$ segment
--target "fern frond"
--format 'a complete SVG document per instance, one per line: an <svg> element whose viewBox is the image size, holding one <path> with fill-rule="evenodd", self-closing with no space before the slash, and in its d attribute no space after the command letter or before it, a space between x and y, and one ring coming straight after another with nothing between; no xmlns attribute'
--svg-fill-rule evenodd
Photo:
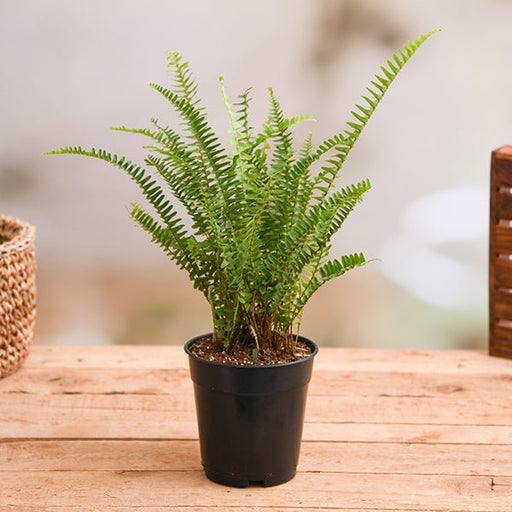
<svg viewBox="0 0 512 512"><path fill-rule="evenodd" d="M311 154L313 145L312 141L313 139L313 134L310 130L307 135L305 139L302 147L299 151L298 154L299 160L305 159L307 157Z"/></svg>
<svg viewBox="0 0 512 512"><path fill-rule="evenodd" d="M253 88L249 87L243 93L238 96L239 101L234 104L235 107L237 107L235 111L237 115L236 119L239 124L242 128L242 132L247 141L250 141L252 137L252 128L249 122L249 106L251 99L250 94Z"/></svg>
<svg viewBox="0 0 512 512"><path fill-rule="evenodd" d="M288 219L285 211L290 198L290 192L293 187L291 182L293 179L290 175L295 152L293 145L293 135L283 113L281 106L272 89L268 87L270 104L269 111L269 121L268 125L271 130L271 136L274 146L269 172L265 179L264 185L270 186L267 204L273 207L268 208L262 219L262 233L268 245L274 245L281 237L285 223Z"/></svg>
<svg viewBox="0 0 512 512"><path fill-rule="evenodd" d="M338 231L345 220L357 204L361 201L364 194L371 186L368 180L344 188L323 201L323 203L314 205L308 213L299 219L296 225L288 232L275 252L278 263L274 265L274 272L277 276L276 280L287 285L273 288L268 298L277 304L281 303L287 295L298 293L297 290L301 290L304 282L314 277L323 259L329 251L331 238Z"/></svg>
<svg viewBox="0 0 512 512"><path fill-rule="evenodd" d="M189 242L185 227L178 220L170 223L166 222L167 226L161 226L152 216L136 203L131 203L130 216L147 232L151 235L154 242L161 246L168 255L175 260L182 269L188 271L195 288L206 294L207 286L204 282L205 278L201 270L202 262L191 257L191 253L188 248Z"/></svg>
<svg viewBox="0 0 512 512"><path fill-rule="evenodd" d="M242 146L243 142L246 142L246 136L241 133L243 124L238 121L232 105L227 94L225 84L224 77L220 75L219 80L223 101L227 112L230 126L229 131L233 137L230 142L234 147L234 155L238 155L245 150Z"/></svg>
<svg viewBox="0 0 512 512"><path fill-rule="evenodd" d="M188 130L195 142L195 146L205 166L212 172L212 179L205 183L214 189L217 194L222 197L223 207L226 211L230 211L230 206L237 198L236 175L230 172L230 161L218 138L209 125L204 114L184 97L158 84L150 83L149 86L158 92L170 102L186 123Z"/></svg>
<svg viewBox="0 0 512 512"><path fill-rule="evenodd" d="M138 128L134 128L126 127L125 125L122 125L118 126L114 126L110 127L110 130L115 131L119 131L127 133L131 133L143 135L159 142L157 138L157 134L153 131L148 129Z"/></svg>
<svg viewBox="0 0 512 512"><path fill-rule="evenodd" d="M242 189L245 202L247 199L247 194L252 187L254 187L258 172L258 163L255 158L254 153L254 148L250 138L248 119L248 90L242 96L241 110L236 112L228 97L223 76L219 78L224 106L228 115L229 123L230 127L229 132L232 136L231 143L233 147L232 158L232 168L242 185Z"/></svg>
<svg viewBox="0 0 512 512"><path fill-rule="evenodd" d="M128 160L124 157L119 157L102 149L97 149L86 150L78 146L72 147L65 147L44 153L48 155L67 154L73 154L85 156L102 160L125 171L129 176L140 188L144 196L161 218L169 232L169 237L172 242L172 250L175 258L183 268L187 269L192 275L196 275L196 271L186 263L189 258L189 254L187 238L194 238L193 235L187 235L187 231L182 220L177 213L176 209L165 195L161 188L153 177L144 169L140 166Z"/></svg>
<svg viewBox="0 0 512 512"><path fill-rule="evenodd" d="M290 125L285 118L280 104L276 97L272 88L268 88L270 101L269 117L270 125L269 125L272 130L272 136L275 141L275 148L272 161L272 168L274 173L285 175L290 166L294 154L292 133L289 129Z"/></svg>
<svg viewBox="0 0 512 512"><path fill-rule="evenodd" d="M335 136L339 141L336 147L336 152L328 165L324 166L315 181L314 189L319 192L317 199L319 200L328 195L348 155L382 99L392 83L405 65L424 42L435 33L440 30L436 29L420 36L416 39L405 44L403 48L398 50L392 56L393 61L389 60L380 68L384 76L376 75L367 89L372 98L365 95L361 97L366 103L365 107L357 103L351 113L354 121L347 121L347 128L341 133Z"/></svg>
<svg viewBox="0 0 512 512"><path fill-rule="evenodd" d="M181 55L177 52L166 52L168 63L168 68L174 78L174 88L177 93L185 97L190 104L195 106L200 102L196 98L198 87L194 80L193 75L190 69L188 62L184 61Z"/></svg>
<svg viewBox="0 0 512 512"><path fill-rule="evenodd" d="M294 116L290 118L283 119L282 123L282 127L287 128L294 126L307 121L316 122L316 120L313 116L309 115L297 115L299 116Z"/></svg>
<svg viewBox="0 0 512 512"><path fill-rule="evenodd" d="M353 253L355 254L345 255L339 259L335 259L327 262L318 269L318 274L312 277L310 281L307 284L303 292L297 301L295 306L296 308L295 312L297 316L312 295L324 284L331 280L344 274L348 271L366 264L366 260L363 253Z"/></svg>
<svg viewBox="0 0 512 512"><path fill-rule="evenodd" d="M345 220L357 204L361 201L363 196L371 187L370 181L366 179L356 184L348 186L334 193L320 203L315 204L297 223L286 235L282 241L281 248L278 252L281 256L283 262L287 262L287 272L295 276L299 276L306 266L311 264L320 257L334 234L338 231Z"/></svg>
<svg viewBox="0 0 512 512"><path fill-rule="evenodd" d="M124 126L114 127L110 129L130 133L141 134L153 140L158 146L153 145L145 146L145 148L151 150L160 156L149 154L146 158L146 164L155 168L167 183L175 196L185 207L194 222L194 227L199 234L215 237L218 229L216 217L214 213L217 206L215 197L211 192L210 187L204 185L208 178L203 165L187 147L178 134L171 129L160 125L154 117L151 121L157 130L133 128L128 128Z"/></svg>
<svg viewBox="0 0 512 512"><path fill-rule="evenodd" d="M308 150L300 154L293 167L291 173L295 178L293 182L293 188L290 194L290 209L293 214L289 216L288 227L293 226L298 218L305 214L310 204L317 179L311 179L311 166L322 158L327 152L339 145L345 140L342 134L338 134L326 140L313 152L312 147L306 148Z"/></svg>
<svg viewBox="0 0 512 512"><path fill-rule="evenodd" d="M221 174L229 165L229 160L216 135L209 125L203 113L199 110L186 98L173 91L155 83L150 83L149 86L155 90L168 100L185 122L189 132L195 142L195 146L199 153L204 159L204 164L210 167L211 171L216 175Z"/></svg>

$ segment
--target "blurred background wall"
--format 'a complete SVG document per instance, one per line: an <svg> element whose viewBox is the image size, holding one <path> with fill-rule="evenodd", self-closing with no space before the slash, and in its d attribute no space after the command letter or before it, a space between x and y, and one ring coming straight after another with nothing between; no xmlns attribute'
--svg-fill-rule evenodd
<svg viewBox="0 0 512 512"><path fill-rule="evenodd" d="M254 86L253 125L264 120L267 105L266 86L272 85L288 114L308 113L316 117L315 142L338 131L379 65L406 40L437 27L444 29L421 48L389 92L347 162L342 181L347 184L369 176L374 186L335 239L334 255L359 250L377 261L323 287L306 308L302 332L323 345L397 347L482 347L486 344L488 183L490 150L511 142L512 68L508 65L512 49L512 2L501 0L261 0L257 2L190 0L90 0L83 2L22 0L0 3L0 46L2 53L0 92L0 211L29 221L37 226L39 313L35 343L76 344L117 343L177 344L210 329L209 308L187 279L129 219L125 205L141 196L126 176L102 163L79 157L40 157L41 152L65 145L99 146L142 160L141 139L107 129L113 125L145 126L153 115L172 124L177 119L162 99L145 85L150 81L166 82L164 50L178 50L189 60L200 85L200 92L215 127L224 135L227 125L216 78L222 73L233 96L250 85Z"/></svg>

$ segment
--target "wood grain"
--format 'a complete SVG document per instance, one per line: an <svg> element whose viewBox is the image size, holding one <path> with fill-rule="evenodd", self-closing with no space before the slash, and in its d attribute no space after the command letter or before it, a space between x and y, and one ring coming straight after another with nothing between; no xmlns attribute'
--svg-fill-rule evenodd
<svg viewBox="0 0 512 512"><path fill-rule="evenodd" d="M484 350L451 350L435 351L411 349L375 349L337 348L321 347L315 359L315 369L341 372L368 371L391 373L397 372L401 373L486 374L493 374L504 372L512 374L512 364L508 361L490 359ZM172 370L181 369L188 373L188 362L182 346L147 346L143 348L135 346L41 346L35 345L23 367L28 370L37 368L47 370L58 369L59 373L63 369L131 369ZM14 377L10 376L5 381Z"/></svg>
<svg viewBox="0 0 512 512"><path fill-rule="evenodd" d="M269 506L263 507L251 507L236 505L206 506L172 505L172 512L259 512L263 511L282 512L332 512L333 508L317 507L303 507L297 508ZM131 504L128 510L132 512L170 512L171 508L163 506L143 506ZM70 505L66 507L66 511L72 512L76 511L85 512L106 512L103 505L88 504L87 507ZM56 506L32 507L23 507L23 512L49 512L62 511L62 507ZM392 509L356 508L336 507L334 510L346 512L381 512L386 512ZM110 505L107 511L118 512L126 512L127 506ZM426 509L423 508L419 509L414 509L414 512L446 512L446 508ZM5 511L17 511L20 509L15 505L7 505ZM405 509L392 508L393 512L411 512L411 508ZM467 512L469 511L454 510L450 512Z"/></svg>
<svg viewBox="0 0 512 512"><path fill-rule="evenodd" d="M326 511L507 512L512 509L512 361L488 357L481 351L448 351L321 349L310 386L298 476L292 481L274 488L229 489L207 481L201 469L192 388L182 347L35 347L24 369L0 382L0 510L23 512L113 511L186 512Z"/></svg>
<svg viewBox="0 0 512 512"><path fill-rule="evenodd" d="M490 203L489 246L489 354L496 356L512 358L512 329L504 329L501 324L503 319L510 320L510 302L500 290L512 288L512 261L506 258L512 254L512 227L509 222L512 218L512 161L510 157L512 150L512 146L505 146L494 151L491 157Z"/></svg>
<svg viewBox="0 0 512 512"><path fill-rule="evenodd" d="M495 319L512 319L512 293L497 290L494 295L494 315Z"/></svg>
<svg viewBox="0 0 512 512"><path fill-rule="evenodd" d="M497 191L494 198L495 202L495 206L493 214L495 219L493 219L496 223L502 220L512 220L512 194L510 193L501 192Z"/></svg>
<svg viewBox="0 0 512 512"><path fill-rule="evenodd" d="M298 508L269 506L263 507L252 507L236 505L209 506L201 507L182 505L173 505L172 509L164 506L143 506L130 504L128 511L133 512L176 512L258 512L264 511L281 512L331 512L334 510L346 512L382 512L387 512L392 509L395 512L412 512L410 508L406 509L392 508L394 509L356 508L336 507L335 509L322 507L302 507ZM106 512L103 505L88 504L86 507L70 505L66 507L66 511L72 512L76 511L85 512ZM61 507L57 506L31 507L23 507L23 512L49 512L62 511ZM127 508L126 505L120 506L114 505L110 505L107 511L118 512L126 512ZM423 508L419 509L414 509L414 512L446 512L446 508L426 509ZM15 505L7 505L5 511L16 511L20 509ZM468 510L450 510L450 512L468 512Z"/></svg>
<svg viewBox="0 0 512 512"><path fill-rule="evenodd" d="M113 505L129 507L134 503L140 502L142 496L147 507L167 505L173 510L176 505L188 505L190 510L194 510L194 504L236 507L243 503L249 503L256 508L271 508L281 504L297 510L319 506L340 510L344 508L391 510L398 508L413 510L419 509L464 510L487 512L506 512L511 503L512 478L501 476L478 476L412 475L370 474L327 472L313 473L299 472L293 480L284 485L268 488L230 489L207 481L201 471L82 471L64 472L12 471L2 475L2 487L10 490L0 496L0 506L13 505L23 508L29 499L32 506L59 506L65 511L69 505L81 505L85 507L93 503L106 509Z"/></svg>
<svg viewBox="0 0 512 512"><path fill-rule="evenodd" d="M376 390L375 383L384 373L374 370L335 371L315 367L315 371L309 386L309 395L365 397L371 395L387 398L395 396L421 396L441 399L455 395L466 400L477 400L485 396L492 390L494 396L508 397L512 380L512 363L506 362L506 367L496 368L496 374L467 373L463 367L458 373L443 373L441 365L438 372L434 374L426 372L389 371L386 380ZM38 368L19 372L2 381L0 388L0 395L24 395L28 401L33 394L38 398L42 395L102 395L114 397L121 395L162 396L188 395L183 399L188 401L191 397L193 388L188 371L179 369L173 371L161 370L96 369L92 371L88 369L64 368L59 371Z"/></svg>
<svg viewBox="0 0 512 512"><path fill-rule="evenodd" d="M512 260L507 258L498 257L495 261L495 278L500 287L508 289L512 289Z"/></svg>
<svg viewBox="0 0 512 512"><path fill-rule="evenodd" d="M373 385L379 377L374 373L363 376L356 374L325 394L321 390L328 386L329 379L320 369L313 379L311 396L315 398L307 402L307 422L322 422L327 415L332 423L403 423L457 425L478 425L490 421L495 425L507 424L512 410L512 378L509 374L494 377L480 387L470 377L442 379L423 375L417 383L411 374L397 378L392 374L387 376L386 383L377 388ZM2 395L2 409L0 413L0 438L31 436L41 437L52 431L58 437L122 437L126 423L131 425L131 438L147 438L174 435L194 425L195 415L191 384L184 374L181 379L189 385L189 392L183 392L185 385L177 386L178 393L171 393L172 388L167 388L167 396L126 392L118 385L116 392L92 393L77 390L54 393L31 393L6 391ZM114 423L107 421L114 411L118 420ZM30 419L24 417L27 410L33 411Z"/></svg>
<svg viewBox="0 0 512 512"><path fill-rule="evenodd" d="M458 475L462 476L481 475L493 476L498 465L503 476L512 477L512 443L497 450L495 446L467 444L404 443L328 442L305 441L302 446L299 472L328 472L373 474ZM23 471L201 471L198 440L58 440L52 441L26 440L20 441L0 442L0 472Z"/></svg>

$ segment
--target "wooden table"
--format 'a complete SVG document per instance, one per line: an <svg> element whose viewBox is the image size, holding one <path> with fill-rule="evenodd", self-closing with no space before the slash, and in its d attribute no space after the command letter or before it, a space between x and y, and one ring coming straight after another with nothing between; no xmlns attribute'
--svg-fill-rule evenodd
<svg viewBox="0 0 512 512"><path fill-rule="evenodd" d="M428 351L321 349L311 382L299 472L293 481L273 488L230 489L207 481L201 470L193 399L187 359L181 347L55 347L35 346L23 370L0 381L0 510L27 512L62 511L202 512L313 511L451 511L512 512L512 361L491 358L480 351Z"/></svg>

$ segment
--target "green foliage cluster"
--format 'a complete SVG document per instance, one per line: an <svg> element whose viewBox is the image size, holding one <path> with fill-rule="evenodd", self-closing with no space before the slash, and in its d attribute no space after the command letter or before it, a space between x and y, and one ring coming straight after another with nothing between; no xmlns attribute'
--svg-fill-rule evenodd
<svg viewBox="0 0 512 512"><path fill-rule="evenodd" d="M167 53L168 65L173 78L171 89L151 82L150 87L163 96L180 116L184 129L182 134L152 118L150 128L139 129L122 126L112 129L144 135L150 141L144 167L102 149L84 149L80 147L64 147L49 154L79 154L103 160L124 171L140 188L152 211L136 203L131 204L131 216L180 267L188 272L195 288L201 291L211 305L215 341L229 349L237 343L247 343L254 347L255 357L261 348L270 346L278 350L293 351L304 307L309 298L325 283L366 262L362 252L328 260L331 239L370 187L369 179L341 188L336 188L336 182L346 158L390 85L406 63L433 31L407 44L388 60L362 97L364 103L356 105L345 128L315 148L310 132L299 149L294 146L292 126L311 119L308 115L286 118L273 90L269 89L268 118L258 133L251 127L249 119L250 88L232 104L221 76L220 85L230 125L232 153L227 152L210 126L197 94L198 89L187 62L177 53ZM189 229L166 192L165 188L185 207L192 224ZM311 169L318 161L318 173Z"/></svg>

